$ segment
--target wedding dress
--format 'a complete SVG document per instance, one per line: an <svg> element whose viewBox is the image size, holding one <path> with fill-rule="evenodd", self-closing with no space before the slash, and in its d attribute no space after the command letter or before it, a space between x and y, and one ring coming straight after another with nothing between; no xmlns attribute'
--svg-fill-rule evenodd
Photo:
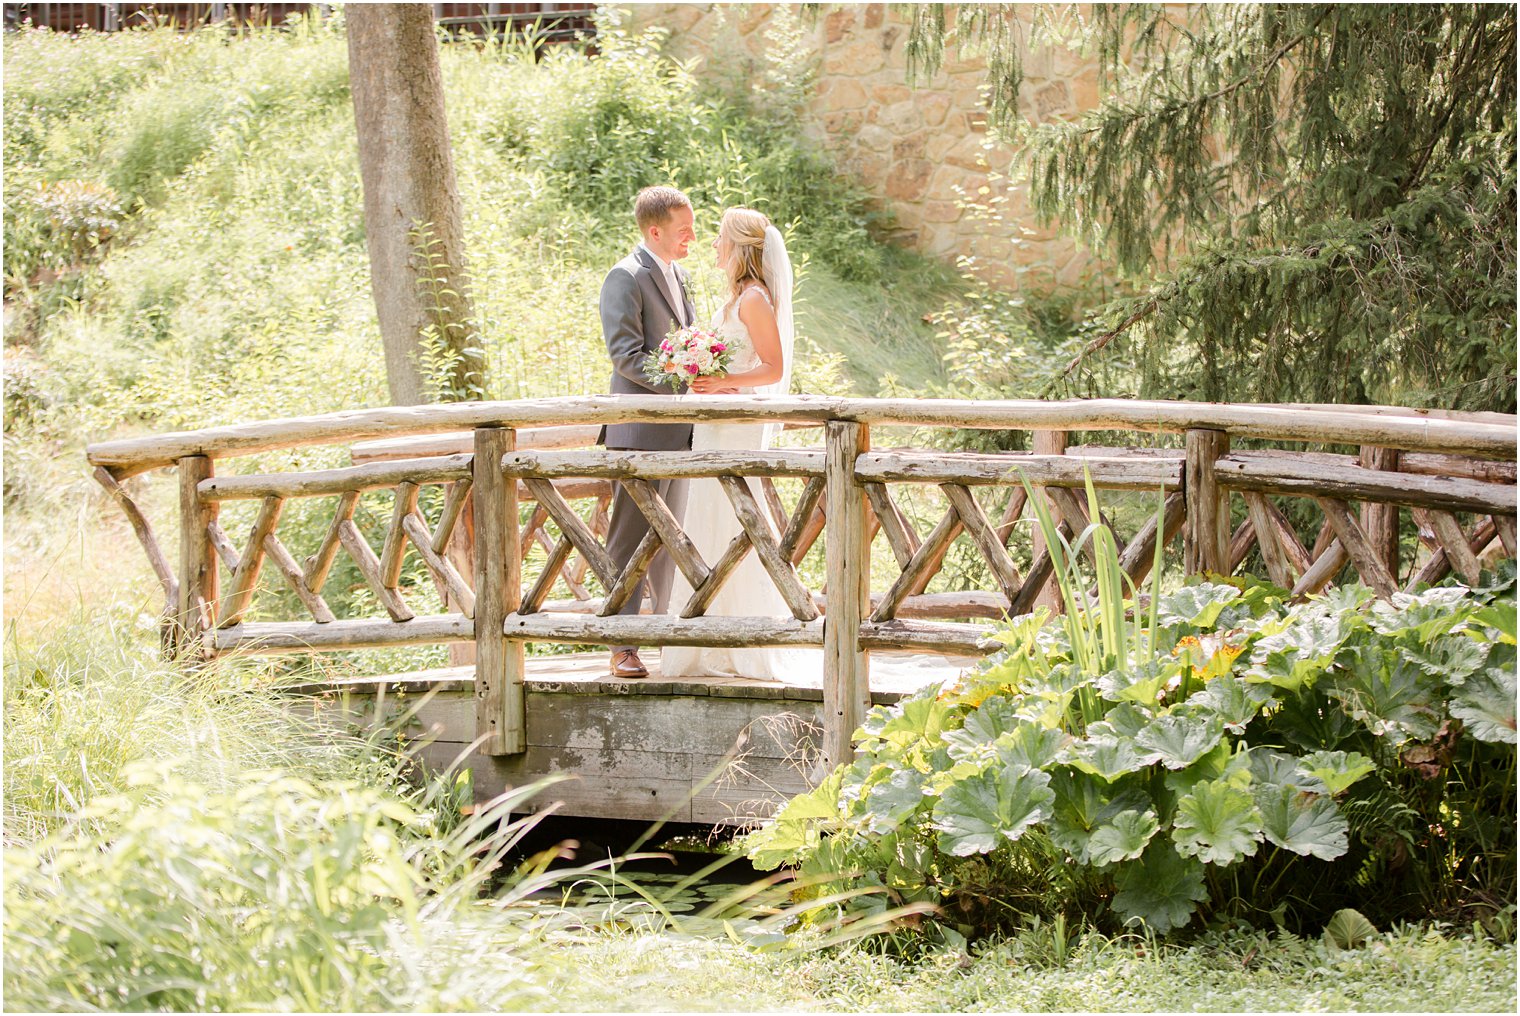
<svg viewBox="0 0 1520 1016"><path fill-rule="evenodd" d="M667 677L727 676L785 681L796 684L817 684L821 680L822 650L791 647L743 648L709 647L667 647L662 650L661 673ZM690 480L683 528L704 561L710 566L716 563L741 528L727 494L715 478ZM704 615L788 618L793 616L755 552L750 550L720 589ZM767 227L761 268L775 307L783 360L782 376L775 384L739 390L746 393L783 394L789 391L794 341L792 314L792 270L781 235L774 226ZM699 423L693 429L692 450L742 450L769 448L780 429L778 424L744 423ZM716 313L712 326L733 351L729 373L743 373L761 366L747 328L732 303ZM675 575L669 610L678 615L692 595L692 588L680 572ZM757 503L766 503L757 478L746 478Z"/></svg>

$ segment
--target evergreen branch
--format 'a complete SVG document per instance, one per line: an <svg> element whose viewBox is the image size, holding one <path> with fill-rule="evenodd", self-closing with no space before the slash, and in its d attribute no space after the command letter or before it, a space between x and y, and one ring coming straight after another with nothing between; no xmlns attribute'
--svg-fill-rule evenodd
<svg viewBox="0 0 1520 1016"><path fill-rule="evenodd" d="M1164 298L1173 294L1169 293L1164 296L1161 293L1147 301L1116 327L1094 338L1063 368L1049 379L1036 395L1036 398L1045 398L1053 392L1057 385L1081 366L1087 357L1101 350L1135 323L1155 312ZM1166 288L1175 292L1178 284L1174 282Z"/></svg>

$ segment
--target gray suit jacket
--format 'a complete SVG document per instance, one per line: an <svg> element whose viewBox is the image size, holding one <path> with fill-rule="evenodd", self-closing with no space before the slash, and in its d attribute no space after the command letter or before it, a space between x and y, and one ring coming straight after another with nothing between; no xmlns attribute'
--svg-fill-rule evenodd
<svg viewBox="0 0 1520 1016"><path fill-rule="evenodd" d="M666 294L657 262L641 247L614 266L603 283L599 305L603 335L614 370L609 387L610 394L673 394L669 387L654 387L644 379L642 361L677 325L674 308ZM603 427L597 442L611 448L657 450L689 449L692 429L688 424L628 423ZM695 321L695 308L686 290L686 273L676 265L687 321Z"/></svg>

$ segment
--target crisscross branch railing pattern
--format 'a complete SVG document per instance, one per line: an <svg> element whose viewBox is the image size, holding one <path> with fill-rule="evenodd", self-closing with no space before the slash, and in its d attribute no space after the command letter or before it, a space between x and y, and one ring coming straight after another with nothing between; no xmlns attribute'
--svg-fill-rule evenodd
<svg viewBox="0 0 1520 1016"><path fill-rule="evenodd" d="M1023 535L1032 509L1025 485L1047 506L1068 539L1091 524L1082 487L1155 494L1163 509L1118 542L1122 569L1138 584L1163 546L1179 540L1186 571L1232 574L1254 557L1273 582L1300 595L1320 591L1348 569L1384 597L1452 574L1475 582L1487 556L1515 556L1515 417L1421 413L1380 407L1263 407L1124 402L1044 403L724 397L703 400L599 396L586 399L377 410L107 443L89 449L96 476L128 517L165 592L168 637L180 653L325 649L427 642L475 642L481 723L488 752L512 752L521 744L522 644L528 641L719 645L823 644L830 757L844 758L868 694L868 651L883 648L980 652L983 627L956 622L1021 613L1052 599L1050 554ZM765 420L824 426L824 447L747 452L583 450L589 424L636 421ZM214 459L276 448L388 436L405 445L400 457L372 457L340 469L244 476L214 476ZM872 426L1018 427L1034 432L1034 453L960 454L869 447ZM715 477L739 526L713 561L704 559L655 487L655 480ZM177 570L162 550L126 479L167 463L180 472L181 545ZM710 616L715 597L753 553L789 611L777 618ZM693 591L669 616L623 614L662 551L679 567ZM278 535L288 500L333 498L333 513L311 555L303 558ZM386 616L338 619L323 590L345 553ZM651 524L629 561L615 563L605 547L608 505L619 486ZM1069 430L1169 432L1183 436L1181 449L1065 447ZM267 563L311 617L306 623L249 620ZM419 616L406 583L406 556L416 555L446 611ZM929 591L957 546L958 574L972 560L986 573L989 589ZM1359 455L1230 448L1236 438L1361 446ZM361 496L389 490L391 507L376 547L357 522ZM219 508L234 499L256 503L247 532L225 532ZM799 566L822 540L824 582L810 589ZM903 510L909 487L940 505L938 519ZM1401 556L1401 525L1419 549ZM1320 520L1314 540L1299 537L1310 517ZM542 558L538 573L524 582L523 563ZM872 545L886 565L871 582Z"/></svg>

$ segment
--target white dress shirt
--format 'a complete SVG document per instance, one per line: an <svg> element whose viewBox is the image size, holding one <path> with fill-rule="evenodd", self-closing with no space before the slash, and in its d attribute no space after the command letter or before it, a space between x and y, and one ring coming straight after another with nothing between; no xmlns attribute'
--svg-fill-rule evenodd
<svg viewBox="0 0 1520 1016"><path fill-rule="evenodd" d="M661 271L664 281L667 295L675 312L675 318L678 325L684 327L691 322L686 321L685 303L673 263L667 262L641 241L639 247L650 255L656 262Z"/></svg>

